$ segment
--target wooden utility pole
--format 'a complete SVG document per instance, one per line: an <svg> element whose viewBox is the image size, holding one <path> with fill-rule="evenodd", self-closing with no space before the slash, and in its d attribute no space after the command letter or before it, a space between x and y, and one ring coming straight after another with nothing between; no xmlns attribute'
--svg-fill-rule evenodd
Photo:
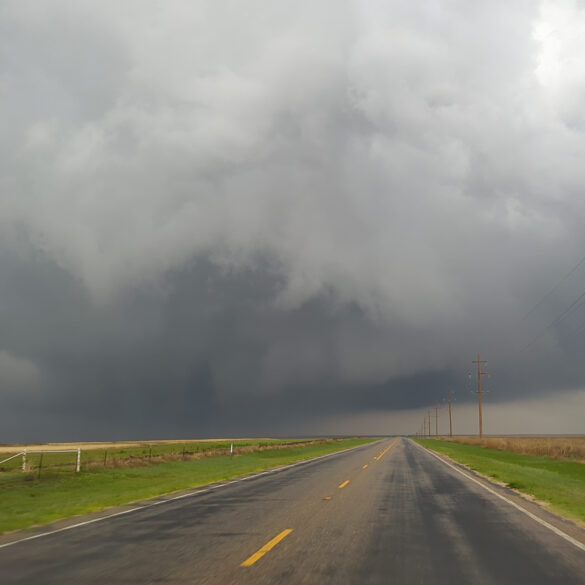
<svg viewBox="0 0 585 585"><path fill-rule="evenodd" d="M437 403L435 406L435 436L438 436L438 414L439 406Z"/></svg>
<svg viewBox="0 0 585 585"><path fill-rule="evenodd" d="M472 363L476 363L477 365L478 388L477 392L478 396L479 416L479 437L482 438L483 436L482 405L482 376L488 373L482 371L482 364L488 362L485 360L482 361L479 352L477 355L477 360L473 360Z"/></svg>
<svg viewBox="0 0 585 585"><path fill-rule="evenodd" d="M431 435L431 410L428 410L428 432L429 438Z"/></svg>
<svg viewBox="0 0 585 585"><path fill-rule="evenodd" d="M453 435L452 428L452 413L451 409L452 401L452 393L451 388L448 388L448 400L449 420L449 434L451 439Z"/></svg>

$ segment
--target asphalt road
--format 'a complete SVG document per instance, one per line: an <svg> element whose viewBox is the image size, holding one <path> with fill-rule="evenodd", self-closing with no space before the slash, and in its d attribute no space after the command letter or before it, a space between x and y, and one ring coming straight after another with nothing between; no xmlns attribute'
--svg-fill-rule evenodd
<svg viewBox="0 0 585 585"><path fill-rule="evenodd" d="M585 551L408 440L402 439L385 441L202 493L0 548L0 584L112 585L181 584L354 584L512 585L585 584ZM572 535L584 540L577 528Z"/></svg>

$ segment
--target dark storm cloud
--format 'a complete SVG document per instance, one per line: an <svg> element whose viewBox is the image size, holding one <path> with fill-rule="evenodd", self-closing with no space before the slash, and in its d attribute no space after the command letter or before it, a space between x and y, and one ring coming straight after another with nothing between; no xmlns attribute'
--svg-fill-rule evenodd
<svg viewBox="0 0 585 585"><path fill-rule="evenodd" d="M0 120L1 331L0 364L6 437L105 437L276 432L280 429L317 429L325 417L425 407L454 385L464 402L472 398L468 372L477 350L490 358L492 400L499 402L584 387L580 364L582 309L546 329L582 291L585 275L578 270L525 320L525 314L583 254L585 136L582 119L585 78L580 60L585 14L577 3L355 2L254 2L226 8L214 2L126 3L56 2L6 2L0 11Z"/></svg>

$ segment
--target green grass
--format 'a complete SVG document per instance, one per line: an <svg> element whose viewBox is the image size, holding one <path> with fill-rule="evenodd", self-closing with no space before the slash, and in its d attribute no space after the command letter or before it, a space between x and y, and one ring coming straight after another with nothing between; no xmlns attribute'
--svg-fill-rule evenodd
<svg viewBox="0 0 585 585"><path fill-rule="evenodd" d="M467 466L471 469L529 495L541 501L549 503L551 510L567 517L585 522L585 465L576 461L554 460L549 458L520 454L509 451L492 450L484 447L429 439L418 439L419 444L446 455L452 459Z"/></svg>
<svg viewBox="0 0 585 585"><path fill-rule="evenodd" d="M95 449L83 446L81 455L82 467L87 468L93 465L108 466L114 466L132 461L140 465L140 459L151 461L171 456L188 457L214 451L229 451L232 441L236 450L248 447L257 447L264 448L278 445L310 443L315 439L256 439L193 441L166 443L157 443L149 442L130 447L120 447L114 443L104 448ZM47 468L55 466L68 467L74 467L76 462L76 453L44 453L42 467ZM22 464L22 457L17 457L0 466L0 471L19 470ZM38 468L41 461L41 454L32 452L27 454L27 464L32 468ZM11 452L1 453L0 460L3 460L23 450L19 448ZM74 446L65 446L73 450Z"/></svg>
<svg viewBox="0 0 585 585"><path fill-rule="evenodd" d="M91 466L80 473L47 470L39 479L37 473L5 472L0 474L0 533L51 521L68 516L86 513L179 490L195 487L330 453L370 442L372 440L356 438L299 446L273 448L231 456L221 455L183 461L177 460L132 467L114 468Z"/></svg>

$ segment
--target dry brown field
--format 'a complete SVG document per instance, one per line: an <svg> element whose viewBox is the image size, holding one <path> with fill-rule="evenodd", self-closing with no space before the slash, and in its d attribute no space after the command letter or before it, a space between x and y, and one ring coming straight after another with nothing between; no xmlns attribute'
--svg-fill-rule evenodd
<svg viewBox="0 0 585 585"><path fill-rule="evenodd" d="M585 462L585 436L573 437L503 437L485 437L481 439L477 437L454 437L446 440L473 445L480 445L492 449L510 451L522 454L541 456L557 459L564 459L579 460Z"/></svg>
<svg viewBox="0 0 585 585"><path fill-rule="evenodd" d="M242 441L268 441L273 439L263 438L257 438L253 439L243 438L216 438L212 439L172 440L123 441L103 442L34 443L28 444L10 444L0 445L0 454L5 453L13 453L21 451L25 448L29 450L51 450L74 449L79 447L83 450L124 449L141 447L151 445L194 444L205 442Z"/></svg>

